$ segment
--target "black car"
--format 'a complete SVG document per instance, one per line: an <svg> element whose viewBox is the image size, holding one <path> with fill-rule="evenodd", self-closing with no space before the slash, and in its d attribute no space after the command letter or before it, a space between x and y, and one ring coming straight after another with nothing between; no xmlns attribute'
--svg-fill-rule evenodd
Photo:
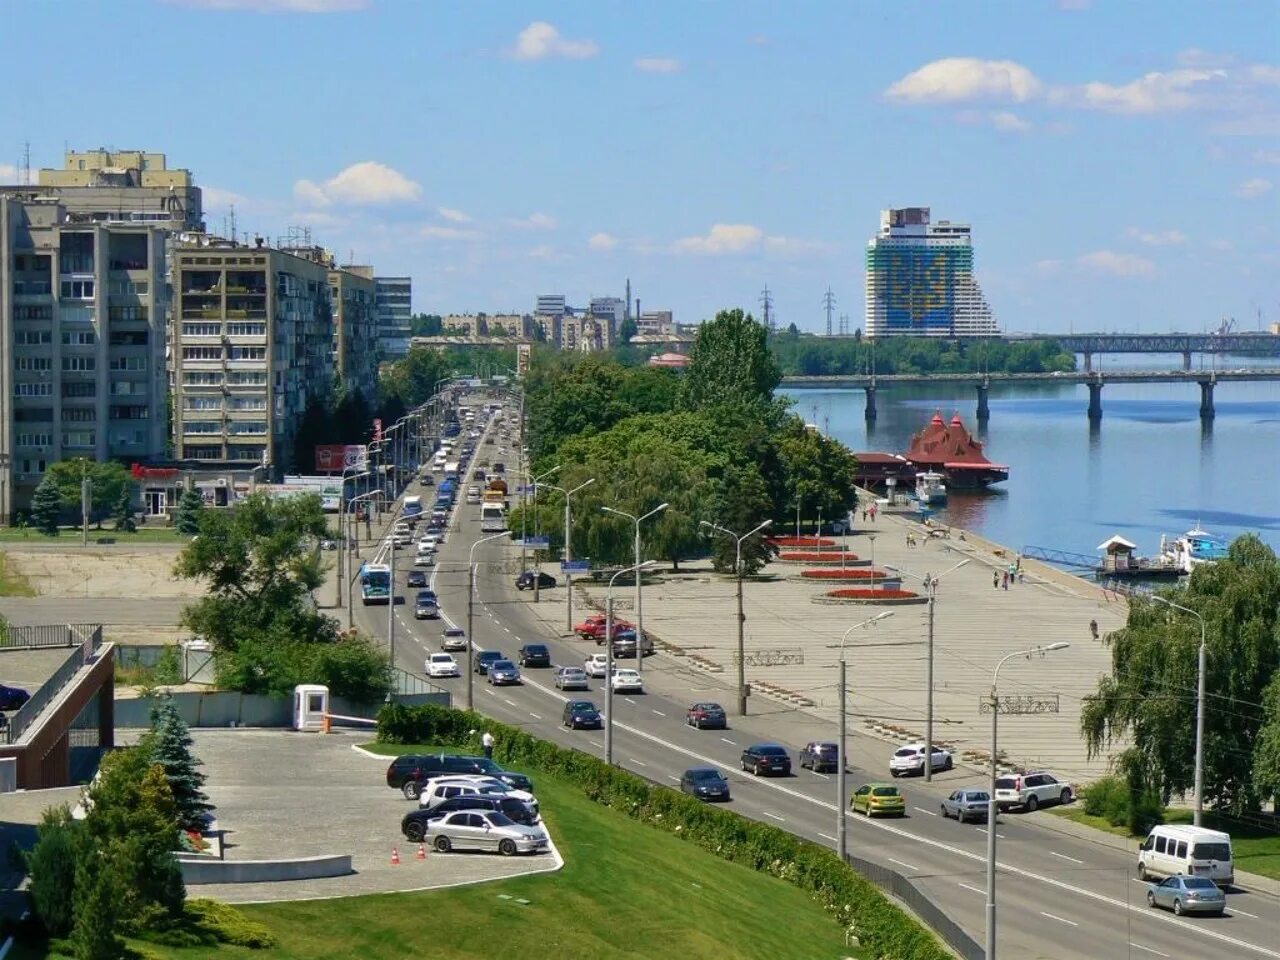
<svg viewBox="0 0 1280 960"><path fill-rule="evenodd" d="M709 767L699 767L686 770L680 779L680 790L705 801L726 801L731 800L729 782L719 770Z"/></svg>
<svg viewBox="0 0 1280 960"><path fill-rule="evenodd" d="M431 473L423 473L421 480L422 485L427 486L435 486L435 480Z"/></svg>
<svg viewBox="0 0 1280 960"><path fill-rule="evenodd" d="M408 575L407 585L409 588L426 587L428 582L426 572L421 570L411 570Z"/></svg>
<svg viewBox="0 0 1280 960"><path fill-rule="evenodd" d="M516 789L533 792L533 782L524 774L505 770L491 759L480 756L437 754L410 754L396 757L386 771L386 782L389 787L399 790L409 799L418 799L422 782L435 777L452 774L480 774L494 777Z"/></svg>
<svg viewBox="0 0 1280 960"><path fill-rule="evenodd" d="M809 742L799 753L799 765L802 769L807 767L815 772L822 772L827 771L834 772L838 771L838 745L833 742Z"/></svg>
<svg viewBox="0 0 1280 960"><path fill-rule="evenodd" d="M465 756L458 759L470 762L474 767L474 773L483 774L497 778L513 788L534 793L533 783L527 775L512 771L507 771L490 758L479 756Z"/></svg>
<svg viewBox="0 0 1280 960"><path fill-rule="evenodd" d="M764 743L753 745L744 750L741 756L742 770L750 772L757 776L764 774L774 774L788 777L791 773L791 759L788 751L785 747L775 744Z"/></svg>
<svg viewBox="0 0 1280 960"><path fill-rule="evenodd" d="M486 650L481 652L476 656L474 666L474 672L481 675L487 675L488 669L491 664L495 662L508 659L501 651L493 650Z"/></svg>
<svg viewBox="0 0 1280 960"><path fill-rule="evenodd" d="M686 716L686 723L698 729L727 729L727 716L725 710L718 702L699 702L693 704L688 710Z"/></svg>
<svg viewBox="0 0 1280 960"><path fill-rule="evenodd" d="M492 797L479 795L453 797L429 809L420 808L409 812L402 818L401 831L409 842L421 843L425 837L430 822L460 810L484 810L502 812L516 822L531 826L537 823L538 819L523 802L509 797Z"/></svg>
<svg viewBox="0 0 1280 960"><path fill-rule="evenodd" d="M30 694L25 690L21 688L0 684L0 710L18 710L30 699Z"/></svg>
<svg viewBox="0 0 1280 960"><path fill-rule="evenodd" d="M603 725L603 718L593 702L588 700L569 700L565 705L562 717L563 726L573 729L601 729Z"/></svg>
<svg viewBox="0 0 1280 960"><path fill-rule="evenodd" d="M537 586L543 589L556 587L557 581L553 576L544 572L525 571L514 581L517 589L523 591L535 588L535 575L537 578Z"/></svg>
<svg viewBox="0 0 1280 960"><path fill-rule="evenodd" d="M518 652L518 663L524 667L551 667L551 657L549 649L544 643L530 643L521 646Z"/></svg>

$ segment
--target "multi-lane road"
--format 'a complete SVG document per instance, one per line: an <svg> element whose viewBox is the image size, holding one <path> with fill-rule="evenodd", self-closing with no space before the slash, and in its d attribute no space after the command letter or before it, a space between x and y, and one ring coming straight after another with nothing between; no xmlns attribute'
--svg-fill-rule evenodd
<svg viewBox="0 0 1280 960"><path fill-rule="evenodd" d="M1280 958L1280 903L1270 895L1246 890L1232 893L1224 918L1181 918L1146 907L1146 885L1136 880L1132 854L1039 825L1050 813L1006 814L999 819L998 927L1000 952L1007 956L1061 960L1120 960L1124 958ZM726 683L659 654L644 663L646 694L614 697L614 761L655 782L676 785L682 770L699 764L720 767L732 781L733 810L830 846L836 842L835 777L799 770L789 778L759 779L740 771L739 754L750 742L781 742L796 751L809 739L830 739L833 734L803 714L770 705L762 715L731 719L729 731L696 731L683 722L688 704L703 698L732 704L734 698ZM850 815L847 824L850 853L892 867L908 877L978 942L984 942L986 825L957 823L938 816L940 799L959 786L984 786L980 772L960 768L934 777L934 784L901 780L909 815L902 820L872 821ZM564 634L564 589L544 591L537 607L514 587L518 547L498 540L478 546L474 649L499 649L512 656L524 641L547 642L556 664L580 664L597 646ZM473 698L478 712L560 743L602 756L603 733L566 730L559 721L566 696L552 686L552 670L527 670L522 686L493 689L482 676L473 676ZM477 508L460 499L431 577L447 621L465 626L467 607L467 555L481 535ZM404 586L413 551L401 548L397 590L407 601L397 607L397 665L422 675L426 654L438 651L442 620L414 621L411 589ZM859 736L851 738L849 792L866 781L887 779L888 746ZM356 606L357 621L373 636L386 634L386 608ZM459 706L466 701L467 677L445 681ZM587 697L604 707L603 681L593 680Z"/></svg>

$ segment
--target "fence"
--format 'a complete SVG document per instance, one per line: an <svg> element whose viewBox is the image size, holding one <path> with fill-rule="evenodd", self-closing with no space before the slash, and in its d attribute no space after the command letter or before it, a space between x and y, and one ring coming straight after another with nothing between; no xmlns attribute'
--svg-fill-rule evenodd
<svg viewBox="0 0 1280 960"><path fill-rule="evenodd" d="M79 645L56 671L33 693L28 701L11 717L5 732L7 742L11 744L19 740L41 712L72 680L81 669L95 657L102 642L102 626L79 625L44 629L55 629L65 631L64 635L70 635L77 631L84 631L88 634L79 638Z"/></svg>
<svg viewBox="0 0 1280 960"><path fill-rule="evenodd" d="M849 855L846 860L854 870L869 881L904 904L943 939L963 960L983 960L984 948L979 944L906 877L891 868Z"/></svg>
<svg viewBox="0 0 1280 960"><path fill-rule="evenodd" d="M289 728L293 721L293 702L291 697L275 697L259 694L243 694L231 691L206 692L178 691L168 695L185 722L192 728L243 727ZM155 701L149 698L116 699L114 706L114 723L117 730L129 728L147 728L150 724L150 711ZM330 712L371 720L375 719L384 702L360 704L334 697L330 699ZM446 707L450 705L448 692L438 693L393 694L393 700L410 706L428 703Z"/></svg>
<svg viewBox="0 0 1280 960"><path fill-rule="evenodd" d="M447 693L447 688L433 683L427 679L398 668L393 668L393 685L391 693L395 695L439 694Z"/></svg>
<svg viewBox="0 0 1280 960"><path fill-rule="evenodd" d="M101 631L101 625L81 624L65 624L16 626L0 622L0 649L41 649L63 647L71 647L81 643L95 631Z"/></svg>

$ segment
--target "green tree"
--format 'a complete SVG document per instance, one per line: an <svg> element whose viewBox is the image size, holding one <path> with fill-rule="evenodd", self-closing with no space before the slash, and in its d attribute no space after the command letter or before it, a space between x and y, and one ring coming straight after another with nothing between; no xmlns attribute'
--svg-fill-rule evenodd
<svg viewBox="0 0 1280 960"><path fill-rule="evenodd" d="M179 532L188 535L193 535L199 532L200 521L204 508L204 502L201 494L195 487L189 487L182 492L176 511L176 527Z"/></svg>
<svg viewBox="0 0 1280 960"><path fill-rule="evenodd" d="M57 536L59 523L63 510L63 502L61 493L53 476L46 472L33 495L31 511L31 524L40 532L49 536Z"/></svg>
<svg viewBox="0 0 1280 960"><path fill-rule="evenodd" d="M81 502L81 480L87 478L90 482L90 520L99 524L114 511L126 491L131 495L136 484L127 468L115 461L99 462L82 457L55 463L49 467L46 476L51 476L59 491L63 505L67 507L78 506Z"/></svg>
<svg viewBox="0 0 1280 960"><path fill-rule="evenodd" d="M123 891L120 884L119 870L122 866L115 845L110 843L86 850L75 867L74 909L75 921L70 937L73 957L77 960L118 960L124 953L124 943L120 936L122 926L120 912Z"/></svg>
<svg viewBox="0 0 1280 960"><path fill-rule="evenodd" d="M701 324L690 355L690 363L684 375L682 397L684 407L692 409L721 406L762 407L771 403L773 392L781 380L780 371L769 350L766 328L740 309L719 311L714 319Z"/></svg>
<svg viewBox="0 0 1280 960"><path fill-rule="evenodd" d="M418 314L412 316L410 320L411 335L415 337L436 336L442 335L444 330L442 316L430 314Z"/></svg>
<svg viewBox="0 0 1280 960"><path fill-rule="evenodd" d="M787 520L794 521L798 506L802 523L820 514L826 519L842 518L853 505L856 495L854 480L855 459L843 445L804 425L798 418L791 417L775 436L778 468L775 478L782 488L775 492L775 502L786 506Z"/></svg>
<svg viewBox="0 0 1280 960"><path fill-rule="evenodd" d="M714 511L706 520L732 532L742 537L772 515L773 506L766 482L754 465L746 465L729 471L717 493ZM767 529L743 541L741 555L744 576L753 576L778 553L767 538L771 531ZM703 535L713 538L713 566L718 572L729 573L734 572L738 556L736 541L725 534L702 528Z"/></svg>
<svg viewBox="0 0 1280 960"><path fill-rule="evenodd" d="M26 860L26 870L30 877L29 891L35 914L51 937L65 938L73 927L76 866L86 846L80 822L73 819L67 805L46 809L37 828L37 840Z"/></svg>
<svg viewBox="0 0 1280 960"><path fill-rule="evenodd" d="M212 807L202 789L206 778L199 769L200 763L191 752L193 742L186 724L172 699L166 696L153 706L150 717L152 735L149 739L152 761L163 768L176 808L179 828L186 830L202 830Z"/></svg>
<svg viewBox="0 0 1280 960"><path fill-rule="evenodd" d="M122 490L113 512L114 529L121 532L136 532L137 527L134 515L132 490L127 487Z"/></svg>
<svg viewBox="0 0 1280 960"><path fill-rule="evenodd" d="M434 394L439 383L453 373L452 367L445 355L437 349L419 346L411 348L408 355L384 369L380 382L380 389L384 402L393 398L398 399L405 409L413 408L425 402Z"/></svg>

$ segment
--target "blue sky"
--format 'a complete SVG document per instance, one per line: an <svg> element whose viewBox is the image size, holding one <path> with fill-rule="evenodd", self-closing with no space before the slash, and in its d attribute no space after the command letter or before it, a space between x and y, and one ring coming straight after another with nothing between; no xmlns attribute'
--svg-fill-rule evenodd
<svg viewBox="0 0 1280 960"><path fill-rule="evenodd" d="M723 306L753 307L767 282L781 322L819 331L828 285L856 329L863 318L863 251L884 206L929 205L935 217L973 223L978 276L1005 330L1203 330L1232 315L1247 330L1280 319L1280 6L1267 2L1012 0L1005 2L575 2L443 4L402 0L7 0L0 181L9 180L28 140L34 167L60 165L63 146L161 150L205 187L209 228L219 232L234 201L238 228L276 237L297 223L340 256L415 278L415 309L434 312L530 310L538 293L563 292L580 305L593 295L621 295L628 275L645 309L670 308L682 322L702 319Z"/></svg>

